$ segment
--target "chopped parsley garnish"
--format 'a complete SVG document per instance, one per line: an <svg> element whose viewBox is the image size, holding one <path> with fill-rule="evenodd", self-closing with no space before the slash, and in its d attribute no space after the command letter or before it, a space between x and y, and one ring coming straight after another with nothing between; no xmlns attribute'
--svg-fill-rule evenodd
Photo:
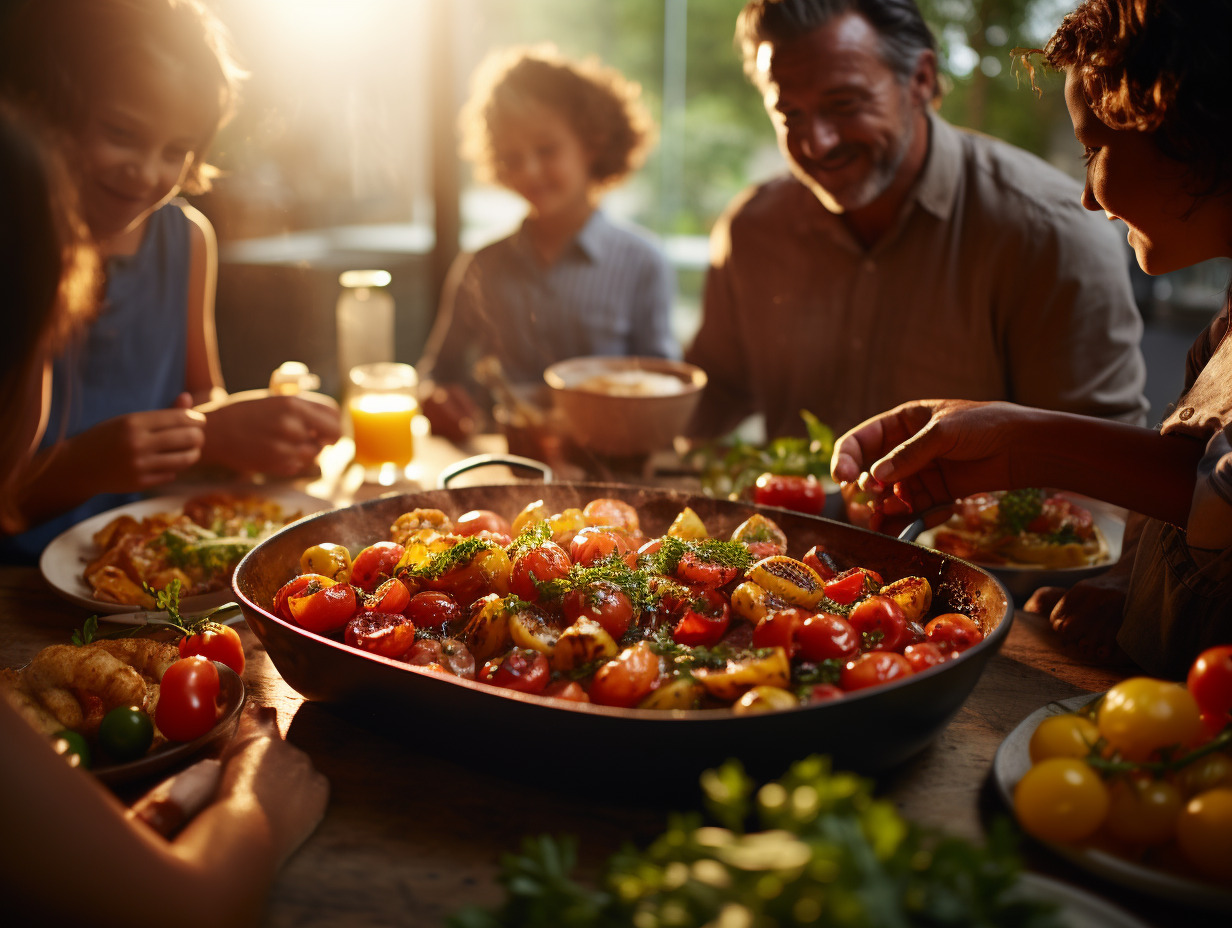
<svg viewBox="0 0 1232 928"><path fill-rule="evenodd" d="M651 556L649 568L653 571L669 575L674 573L681 559L687 553L691 554L701 561L744 570L752 564L752 557L747 547L740 542L711 539L691 541L672 536L665 536L657 553Z"/></svg>
<svg viewBox="0 0 1232 928"><path fill-rule="evenodd" d="M553 532L550 524L544 521L534 523L527 527L507 546L506 550L511 561L515 560L519 556L529 550L542 545L552 539Z"/></svg>
<svg viewBox="0 0 1232 928"><path fill-rule="evenodd" d="M436 554L423 564L405 572L408 576L429 579L437 579L457 567L468 563L482 551L494 549L500 547L496 543L473 535L462 540L443 551Z"/></svg>

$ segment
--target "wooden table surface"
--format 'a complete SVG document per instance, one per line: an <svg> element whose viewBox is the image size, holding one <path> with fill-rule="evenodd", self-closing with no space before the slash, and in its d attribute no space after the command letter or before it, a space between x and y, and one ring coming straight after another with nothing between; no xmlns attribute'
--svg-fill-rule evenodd
<svg viewBox="0 0 1232 928"><path fill-rule="evenodd" d="M282 680L252 632L240 624L248 661L244 676L252 702L276 707L285 736L309 754L331 783L331 798L324 821L279 874L270 898L266 923L271 926L364 925L436 925L463 903L495 903L502 894L493 879L501 853L517 849L523 836L545 833L579 835L583 868L593 868L624 842L645 843L664 829L666 810L637 804L634 790L618 797L527 784L494 771L449 760L450 744L426 744L413 719L373 722L357 711L306 701ZM1011 632L959 713L927 749L877 779L878 793L892 799L912 820L978 841L993 818L1007 813L990 782L991 759L1003 738L1025 717L1045 703L1107 688L1123 675L1073 660L1054 648L1047 625L1037 616L1018 611ZM45 645L65 642L89 612L58 597L35 568L0 567L0 666L20 666ZM1067 881L1120 905L1153 925L1227 925L1227 916L1177 906L1106 882L1073 867L1029 842L1022 847L1029 869Z"/></svg>

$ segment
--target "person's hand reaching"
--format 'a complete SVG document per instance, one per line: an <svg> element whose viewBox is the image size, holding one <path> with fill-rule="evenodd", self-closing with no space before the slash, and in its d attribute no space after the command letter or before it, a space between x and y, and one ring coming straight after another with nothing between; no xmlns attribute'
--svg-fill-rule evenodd
<svg viewBox="0 0 1232 928"><path fill-rule="evenodd" d="M283 395L265 395L247 398L233 398L198 408L205 413L205 444L203 460L225 466L241 473L260 473L280 477L291 477L311 473L316 457L324 447L337 441L341 434L341 417L337 404L330 398L317 394L309 396Z"/></svg>

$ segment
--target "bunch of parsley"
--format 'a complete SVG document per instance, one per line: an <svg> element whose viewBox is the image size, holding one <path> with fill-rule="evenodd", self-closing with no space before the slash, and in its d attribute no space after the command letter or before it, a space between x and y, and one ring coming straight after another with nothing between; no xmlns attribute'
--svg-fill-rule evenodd
<svg viewBox="0 0 1232 928"><path fill-rule="evenodd" d="M785 776L757 790L738 762L731 761L701 777L708 812L715 824L705 826L697 813L673 815L665 833L643 851L628 847L611 857L594 887L575 881L576 841L543 836L525 840L521 853L503 858L500 879L507 896L495 909L468 907L449 919L450 928L625 928L632 926L754 925L764 928L810 925L825 928L893 928L913 926L948 926L970 928L1058 928L1063 924L1052 904L1027 900L1013 892L1020 870L1011 826L1003 820L993 827L986 847L932 832L903 819L891 803L874 799L869 782L851 774L831 772L827 758L811 757L795 763Z"/></svg>

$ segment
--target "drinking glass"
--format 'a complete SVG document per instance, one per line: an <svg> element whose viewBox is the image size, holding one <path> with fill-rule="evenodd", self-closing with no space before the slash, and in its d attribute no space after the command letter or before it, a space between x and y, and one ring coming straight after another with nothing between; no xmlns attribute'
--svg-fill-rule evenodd
<svg viewBox="0 0 1232 928"><path fill-rule="evenodd" d="M414 456L414 422L419 409L416 395L418 380L415 370L411 365L393 362L375 362L353 366L349 372L349 395L347 403L355 446L355 461L364 467L366 480L387 485L401 478Z"/></svg>

